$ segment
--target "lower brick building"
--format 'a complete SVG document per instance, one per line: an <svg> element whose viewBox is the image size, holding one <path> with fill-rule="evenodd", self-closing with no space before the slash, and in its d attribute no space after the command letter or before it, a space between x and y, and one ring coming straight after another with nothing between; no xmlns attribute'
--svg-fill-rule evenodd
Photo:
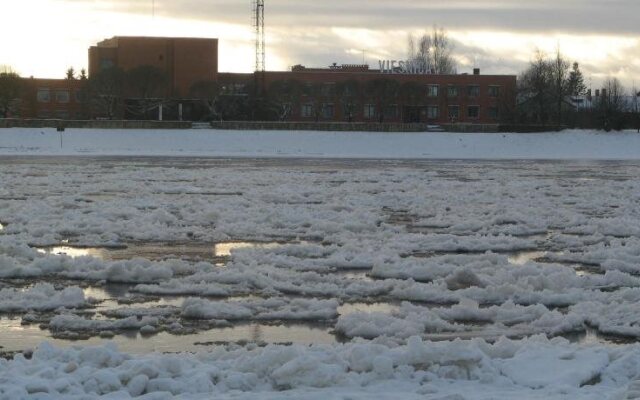
<svg viewBox="0 0 640 400"><path fill-rule="evenodd" d="M301 122L323 121L362 122L449 123L453 122L485 124L495 124L515 109L516 101L516 77L504 75L481 75L478 68L471 74L446 75L389 73L371 69L366 65L335 65L325 69L313 69L297 66L286 72L269 72L250 74L219 74L219 80L227 94L242 93L242 88L261 91L264 99L281 110L280 119Z"/></svg>

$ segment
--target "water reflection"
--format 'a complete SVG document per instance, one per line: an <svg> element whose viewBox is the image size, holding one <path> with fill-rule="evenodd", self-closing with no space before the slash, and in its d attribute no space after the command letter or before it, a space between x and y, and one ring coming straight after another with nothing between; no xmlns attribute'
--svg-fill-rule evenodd
<svg viewBox="0 0 640 400"><path fill-rule="evenodd" d="M53 247L41 248L37 249L37 251L42 254L59 255L65 255L73 258L91 256L89 257L104 258L104 249L94 248L82 248L67 246L57 246Z"/></svg>
<svg viewBox="0 0 640 400"><path fill-rule="evenodd" d="M251 342L262 343L288 343L308 345L313 344L332 344L337 343L337 339L331 332L330 327L298 324L279 325L279 326L258 323L237 325L233 327L214 329L194 334L182 335L175 335L165 332L150 336L143 336L137 332L126 332L109 339L97 337L76 341L52 338L49 331L40 329L37 325L21 325L20 319L0 319L0 341L3 351L20 351L37 347L40 343L47 341L56 346L65 347L76 345L88 346L103 345L111 342L117 344L120 351L136 354L144 354L152 352L192 352L205 351L212 346L224 343Z"/></svg>
<svg viewBox="0 0 640 400"><path fill-rule="evenodd" d="M283 245L282 243L274 242L247 242L239 241L237 242L226 242L216 243L214 246L214 252L215 256L220 257L227 257L231 256L231 252L237 250L251 248L263 249L267 249L276 248Z"/></svg>
<svg viewBox="0 0 640 400"><path fill-rule="evenodd" d="M508 257L508 260L510 264L521 266L531 261L534 261L539 258L545 257L549 253L544 251L526 251L528 252L517 253Z"/></svg>
<svg viewBox="0 0 640 400"><path fill-rule="evenodd" d="M342 316L359 312L371 313L374 312L385 313L389 314L399 309L400 308L396 305L388 303L346 303L340 306L339 306L337 310L338 314Z"/></svg>
<svg viewBox="0 0 640 400"><path fill-rule="evenodd" d="M153 260L165 260L171 258L175 258L192 261L208 260L218 263L231 256L232 251L249 248L270 249L286 245L286 243L274 242L254 242L244 241L222 242L211 245L207 243L173 244L154 243L142 244L130 244L126 246L114 247L74 247L63 242L64 246L38 247L37 251L42 254L65 255L74 258L88 256L110 261L127 260L138 257Z"/></svg>

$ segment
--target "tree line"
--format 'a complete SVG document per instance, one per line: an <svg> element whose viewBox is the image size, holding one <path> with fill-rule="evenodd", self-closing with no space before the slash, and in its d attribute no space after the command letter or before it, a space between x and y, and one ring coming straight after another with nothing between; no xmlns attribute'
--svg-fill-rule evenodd
<svg viewBox="0 0 640 400"><path fill-rule="evenodd" d="M604 129L608 131L634 127L640 131L640 94L636 88L626 89L616 77L606 78L600 88L594 91L588 89L578 62L569 62L559 49L551 57L538 49L526 70L521 73L518 80L517 107L516 112L511 117L513 123L551 124L561 126Z"/></svg>

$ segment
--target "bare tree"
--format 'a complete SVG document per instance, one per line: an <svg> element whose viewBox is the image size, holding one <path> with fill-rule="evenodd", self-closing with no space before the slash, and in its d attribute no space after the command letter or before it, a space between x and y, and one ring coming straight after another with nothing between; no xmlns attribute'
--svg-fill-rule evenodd
<svg viewBox="0 0 640 400"><path fill-rule="evenodd" d="M640 92L635 83L635 81L632 88L632 105L634 118L634 122L638 133L640 133Z"/></svg>
<svg viewBox="0 0 640 400"><path fill-rule="evenodd" d="M359 82L355 80L348 80L338 84L337 90L339 98L343 108L343 116L346 118L347 122L352 122L357 111L360 95L361 97L361 86Z"/></svg>
<svg viewBox="0 0 640 400"><path fill-rule="evenodd" d="M150 111L154 110L164 103L166 95L166 90L167 78L165 73L160 69L156 67L148 65L144 65L134 68L126 73L127 95L131 97L127 102L127 110L137 116L141 116L147 118Z"/></svg>
<svg viewBox="0 0 640 400"><path fill-rule="evenodd" d="M222 89L219 83L215 81L200 81L193 84L189 92L190 96L199 100L206 110L206 111L202 119L209 120L219 119L220 114L218 111L220 98Z"/></svg>
<svg viewBox="0 0 640 400"><path fill-rule="evenodd" d="M595 110L597 119L601 128L607 131L624 129L624 114L625 108L624 95L625 91L623 86L617 78L608 78L605 82L600 96L596 104Z"/></svg>
<svg viewBox="0 0 640 400"><path fill-rule="evenodd" d="M455 74L457 69L455 60L452 56L453 44L449 38L445 29L435 26L431 33L426 33L416 39L412 36L409 37L409 60L420 65L424 66L426 70L435 74Z"/></svg>
<svg viewBox="0 0 640 400"><path fill-rule="evenodd" d="M424 90L422 86L415 82L405 82L400 89L400 93L402 98L403 108L402 113L403 113L402 117L403 122L415 123L420 121L420 109L424 101Z"/></svg>
<svg viewBox="0 0 640 400"><path fill-rule="evenodd" d="M556 57L550 63L550 74L552 94L555 102L556 108L555 112L556 116L556 121L559 125L563 123L563 106L566 100L566 96L570 96L569 83L570 76L569 73L570 63L564 59L558 46L556 53Z"/></svg>
<svg viewBox="0 0 640 400"><path fill-rule="evenodd" d="M272 83L269 87L267 94L269 100L273 106L279 121L285 121L291 117L293 110L293 105L299 103L301 92L301 86L299 82L295 80L280 80Z"/></svg>
<svg viewBox="0 0 640 400"><path fill-rule="evenodd" d="M525 104L532 109L533 118L534 122L543 124L548 122L549 114L549 105L552 104L552 94L551 87L552 73L550 65L543 51L537 50L534 58L527 69L522 75L518 81L520 85L519 90L520 103Z"/></svg>
<svg viewBox="0 0 640 400"><path fill-rule="evenodd" d="M367 83L365 90L365 95L377 104L377 114L379 122L383 123L385 119L385 112L389 106L397 102L400 92L400 86L397 81L388 79L377 79Z"/></svg>
<svg viewBox="0 0 640 400"><path fill-rule="evenodd" d="M124 90L126 79L126 75L124 71L116 67L112 67L101 71L91 77L88 82L88 95L93 116L98 116L113 119L117 116L121 116L121 112L123 108Z"/></svg>
<svg viewBox="0 0 640 400"><path fill-rule="evenodd" d="M0 117L6 118L16 113L19 108L21 93L22 95L23 83L19 75L10 68L5 66L0 67Z"/></svg>

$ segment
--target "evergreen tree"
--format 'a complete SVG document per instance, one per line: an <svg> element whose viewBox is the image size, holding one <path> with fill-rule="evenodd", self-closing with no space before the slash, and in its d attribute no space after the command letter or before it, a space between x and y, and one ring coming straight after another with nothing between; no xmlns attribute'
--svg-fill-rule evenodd
<svg viewBox="0 0 640 400"><path fill-rule="evenodd" d="M587 88L584 82L584 78L578 62L574 62L573 67L569 75L568 83L569 95L576 96L585 95Z"/></svg>
<svg viewBox="0 0 640 400"><path fill-rule="evenodd" d="M0 67L0 93L0 118L7 118L13 115L19 110L19 99L22 93L23 86L23 82L19 75L9 68L4 67Z"/></svg>
<svg viewBox="0 0 640 400"><path fill-rule="evenodd" d="M72 80L76 79L75 76L75 69L72 67L71 67L67 69L66 75L66 79L68 80Z"/></svg>
<svg viewBox="0 0 640 400"><path fill-rule="evenodd" d="M82 80L84 80L88 79L86 69L82 68L84 69L81 69L80 76L78 77Z"/></svg>

